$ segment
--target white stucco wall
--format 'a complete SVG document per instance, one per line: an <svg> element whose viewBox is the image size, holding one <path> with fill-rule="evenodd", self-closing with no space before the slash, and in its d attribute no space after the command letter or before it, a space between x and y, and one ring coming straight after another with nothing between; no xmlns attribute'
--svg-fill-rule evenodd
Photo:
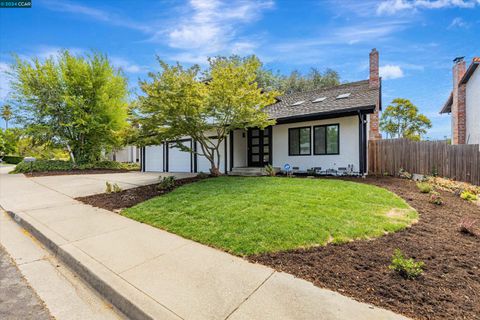
<svg viewBox="0 0 480 320"><path fill-rule="evenodd" d="M273 146L273 166L283 168L284 164L288 163L293 167L299 167L300 170L306 170L315 167L320 167L324 170L329 169L336 169L339 167L346 167L353 163L355 172L359 170L359 123L357 115L351 117L347 117L332 119L277 125L273 126ZM313 155L313 126L318 125L338 124L339 124L340 139L339 148L339 155ZM312 155L292 156L288 156L288 128L312 126L311 133L311 147Z"/></svg>
<svg viewBox="0 0 480 320"><path fill-rule="evenodd" d="M466 143L471 144L480 144L480 67L477 68L472 75L466 85Z"/></svg>
<svg viewBox="0 0 480 320"><path fill-rule="evenodd" d="M234 161L233 163L234 167L246 167L247 165L247 131L245 130L235 130L233 134L234 134L234 144L233 142L234 148Z"/></svg>
<svg viewBox="0 0 480 320"><path fill-rule="evenodd" d="M148 172L162 172L163 170L163 145L159 145L157 146L146 146L145 149L145 168L144 170Z"/></svg>

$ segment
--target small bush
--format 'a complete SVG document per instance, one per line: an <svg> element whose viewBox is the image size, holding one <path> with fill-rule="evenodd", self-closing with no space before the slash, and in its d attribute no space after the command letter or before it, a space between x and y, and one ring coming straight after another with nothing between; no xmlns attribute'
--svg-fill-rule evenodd
<svg viewBox="0 0 480 320"><path fill-rule="evenodd" d="M170 190L174 188L176 178L173 176L169 176L167 177L163 177L161 181L157 187L160 190Z"/></svg>
<svg viewBox="0 0 480 320"><path fill-rule="evenodd" d="M209 177L209 174L203 172L199 172L197 175L198 178L203 179L204 179Z"/></svg>
<svg viewBox="0 0 480 320"><path fill-rule="evenodd" d="M424 182L419 182L416 184L418 189L419 189L421 193L428 193L432 192L433 188L431 184Z"/></svg>
<svg viewBox="0 0 480 320"><path fill-rule="evenodd" d="M419 277L423 273L423 269L424 263L420 261L418 262L411 258L408 259L404 257L403 253L400 249L396 249L392 257L392 263L388 268L397 272L406 279L413 279Z"/></svg>
<svg viewBox="0 0 480 320"><path fill-rule="evenodd" d="M14 156L8 155L10 156L5 156L1 157L1 160L6 163L11 164L18 164L23 161L24 157L20 156Z"/></svg>
<svg viewBox="0 0 480 320"><path fill-rule="evenodd" d="M443 203L443 199L438 192L432 191L431 194L429 201L430 203L438 205L442 205Z"/></svg>
<svg viewBox="0 0 480 320"><path fill-rule="evenodd" d="M475 229L475 224L476 224L478 220L465 218L466 219L462 219L459 230L462 233L474 236L480 236L476 230Z"/></svg>
<svg viewBox="0 0 480 320"><path fill-rule="evenodd" d="M477 199L477 195L469 191L463 191L460 195L461 198L468 201L476 201Z"/></svg>
<svg viewBox="0 0 480 320"><path fill-rule="evenodd" d="M398 175L400 178L407 179L412 179L412 177L413 175L402 168L399 171Z"/></svg>
<svg viewBox="0 0 480 320"><path fill-rule="evenodd" d="M106 184L106 188L105 192L109 194L112 193L117 193L122 191L121 187L116 183L109 183L107 180Z"/></svg>
<svg viewBox="0 0 480 320"><path fill-rule="evenodd" d="M276 172L273 166L269 164L267 165L266 165L264 169L265 169L265 171L268 175L273 177L274 176L276 175Z"/></svg>

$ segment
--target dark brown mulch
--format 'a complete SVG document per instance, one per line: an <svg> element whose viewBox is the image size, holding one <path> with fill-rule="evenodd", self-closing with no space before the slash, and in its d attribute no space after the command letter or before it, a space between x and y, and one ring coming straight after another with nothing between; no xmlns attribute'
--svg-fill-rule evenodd
<svg viewBox="0 0 480 320"><path fill-rule="evenodd" d="M24 173L25 176L30 177L52 176L61 175L73 175L94 174L98 174L119 173L123 173L132 171L133 170L123 169L88 169L84 170L69 170L47 171L27 173Z"/></svg>
<svg viewBox="0 0 480 320"><path fill-rule="evenodd" d="M392 178L369 178L365 180L354 180L383 187L399 195L420 213L420 221L406 230L384 236L375 240L351 242L347 244L251 256L248 260L261 263L305 279L320 287L328 288L362 301L386 308L416 319L480 319L480 238L464 234L459 231L459 224L464 217L480 219L480 207L446 192L441 192L445 205L437 206L428 202L429 195L419 193L414 182ZM408 256L425 262L424 274L416 280L406 280L387 268L395 248L399 248Z"/></svg>
<svg viewBox="0 0 480 320"><path fill-rule="evenodd" d="M97 207L112 211L131 207L139 203L160 195L170 192L175 188L183 185L201 180L203 179L199 177L189 177L191 178L186 178L175 180L175 187L169 190L160 190L156 187L159 184L155 184L124 190L120 192L107 194L106 193L74 198L77 200L95 207Z"/></svg>

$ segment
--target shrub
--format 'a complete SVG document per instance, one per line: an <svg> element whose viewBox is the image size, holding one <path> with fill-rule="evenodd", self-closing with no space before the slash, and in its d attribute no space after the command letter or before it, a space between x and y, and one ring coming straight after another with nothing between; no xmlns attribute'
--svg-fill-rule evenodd
<svg viewBox="0 0 480 320"><path fill-rule="evenodd" d="M459 230L462 233L474 236L480 236L475 229L475 224L476 224L478 220L465 218L466 219L462 219Z"/></svg>
<svg viewBox="0 0 480 320"><path fill-rule="evenodd" d="M15 168L12 173L22 173L35 172L58 171L67 171L76 169L81 170L97 169L124 170L131 170L131 168L135 166L140 166L137 164L131 164L121 163L113 161L102 161L90 163L85 163L75 164L71 161L57 160L39 160L27 163L23 161L18 164Z"/></svg>
<svg viewBox="0 0 480 320"><path fill-rule="evenodd" d="M209 177L209 174L203 172L199 172L197 175L198 178L203 179L204 179Z"/></svg>
<svg viewBox="0 0 480 320"><path fill-rule="evenodd" d="M265 171L268 175L273 177L274 176L276 175L276 172L273 166L269 164L267 165L266 165L264 169L265 169Z"/></svg>
<svg viewBox="0 0 480 320"><path fill-rule="evenodd" d="M418 262L411 258L408 259L404 257L403 253L400 249L396 249L392 257L392 263L388 268L397 272L406 279L413 279L419 277L423 273L423 269L424 263L420 261Z"/></svg>
<svg viewBox="0 0 480 320"><path fill-rule="evenodd" d="M432 191L429 201L430 203L438 205L442 205L443 203L443 199L438 192Z"/></svg>
<svg viewBox="0 0 480 320"><path fill-rule="evenodd" d="M25 157L19 156L4 156L1 158L3 162L10 164L18 164L23 161L23 158Z"/></svg>
<svg viewBox="0 0 480 320"><path fill-rule="evenodd" d="M122 191L121 187L116 183L109 183L107 180L106 184L106 188L105 192L109 194L112 193L117 193Z"/></svg>
<svg viewBox="0 0 480 320"><path fill-rule="evenodd" d="M469 191L464 190L460 195L461 198L468 201L476 201L477 199L477 195Z"/></svg>
<svg viewBox="0 0 480 320"><path fill-rule="evenodd" d="M169 176L167 177L163 177L158 186L156 187L160 190L170 190L174 188L176 178L173 176Z"/></svg>
<svg viewBox="0 0 480 320"><path fill-rule="evenodd" d="M413 175L402 168L400 168L398 175L400 178L407 179L411 179Z"/></svg>
<svg viewBox="0 0 480 320"><path fill-rule="evenodd" d="M419 182L416 184L418 189L419 189L421 193L430 193L432 190L433 189L431 184L424 182Z"/></svg>

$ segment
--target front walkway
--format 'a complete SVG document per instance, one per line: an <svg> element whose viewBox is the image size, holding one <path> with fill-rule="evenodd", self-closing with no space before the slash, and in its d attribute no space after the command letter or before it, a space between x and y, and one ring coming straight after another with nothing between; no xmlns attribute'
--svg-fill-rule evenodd
<svg viewBox="0 0 480 320"><path fill-rule="evenodd" d="M115 305L133 318L174 319L393 319L406 319L389 311L355 301L332 291L315 287L310 283L261 265L250 263L242 259L104 210L91 207L76 201L72 197L100 192L96 183L90 191L84 186L78 189L79 176L47 177L30 179L20 175L8 175L3 167L0 176L0 205L44 242L88 282ZM125 180L125 174L112 174L107 177L95 176L104 184L104 180L131 183ZM140 175L136 183L148 180L148 175Z"/></svg>

